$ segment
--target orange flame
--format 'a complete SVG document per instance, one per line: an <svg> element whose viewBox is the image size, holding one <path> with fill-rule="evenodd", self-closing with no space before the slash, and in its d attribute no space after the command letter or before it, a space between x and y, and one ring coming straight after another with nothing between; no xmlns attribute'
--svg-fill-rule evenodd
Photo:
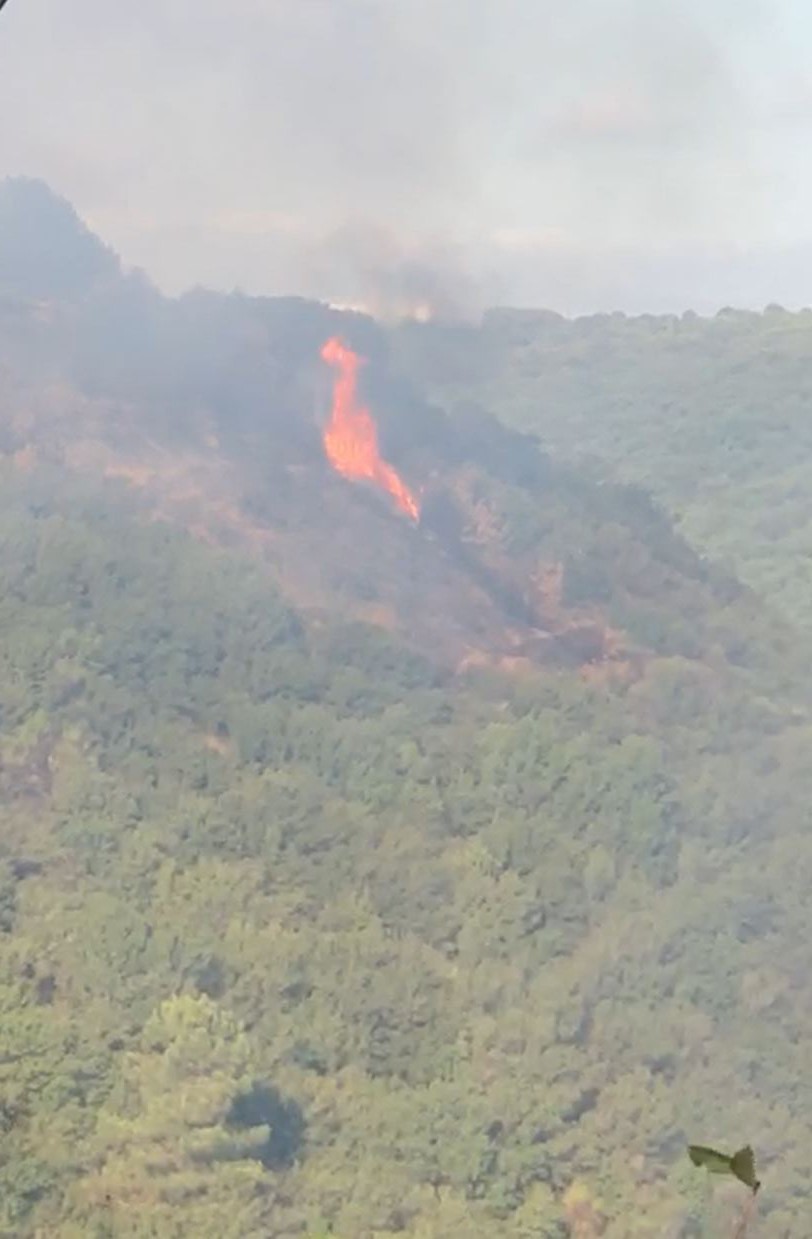
<svg viewBox="0 0 812 1239"><path fill-rule="evenodd" d="M358 399L358 373L363 360L336 337L327 340L321 351L321 358L336 370L331 417L323 436L325 452L332 466L349 480L368 480L389 493L401 511L415 521L419 520L419 506L415 497L393 467L381 458L378 446L377 428L371 413Z"/></svg>

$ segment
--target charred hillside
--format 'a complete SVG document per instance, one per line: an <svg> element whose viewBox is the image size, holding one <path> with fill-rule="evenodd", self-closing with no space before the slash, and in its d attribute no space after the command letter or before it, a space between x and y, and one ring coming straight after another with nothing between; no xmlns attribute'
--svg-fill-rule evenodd
<svg viewBox="0 0 812 1239"><path fill-rule="evenodd" d="M793 641L735 581L698 558L643 493L630 487L597 484L550 460L534 437L508 430L480 409L459 407L452 417L429 403L393 360L390 337L373 319L294 298L253 298L199 291L167 300L140 275L124 274L114 256L83 227L70 208L37 183L7 182L0 192L0 315L0 448L14 469L79 472L132 488L147 515L179 522L201 539L260 557L291 601L313 617L335 615L378 624L450 667L499 663L574 664L633 677L646 654L716 659L756 670L776 663L794 668ZM333 336L362 358L358 397L374 418L381 455L420 499L420 519L412 522L374 481L344 477L328 462L324 441L334 378L320 351ZM33 270L15 257L32 249L31 229L54 236Z"/></svg>

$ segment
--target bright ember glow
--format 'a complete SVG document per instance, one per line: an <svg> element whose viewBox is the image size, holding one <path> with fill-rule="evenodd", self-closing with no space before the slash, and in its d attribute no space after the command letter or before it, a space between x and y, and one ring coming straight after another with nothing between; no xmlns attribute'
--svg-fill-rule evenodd
<svg viewBox="0 0 812 1239"><path fill-rule="evenodd" d="M323 441L326 454L333 467L348 480L368 480L391 495L402 512L416 522L419 518L419 506L415 497L393 467L381 458L378 446L377 428L371 413L358 399L358 373L363 360L335 337L327 341L321 351L321 358L335 369L331 418L324 431Z"/></svg>

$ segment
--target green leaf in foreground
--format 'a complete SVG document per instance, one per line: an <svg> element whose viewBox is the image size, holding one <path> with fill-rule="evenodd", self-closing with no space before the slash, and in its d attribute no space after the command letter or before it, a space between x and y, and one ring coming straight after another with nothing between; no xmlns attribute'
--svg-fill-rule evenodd
<svg viewBox="0 0 812 1239"><path fill-rule="evenodd" d="M689 1156L693 1164L698 1167L705 1167L710 1173L733 1175L752 1190L754 1194L758 1192L761 1183L756 1179L753 1152L751 1146L745 1146L732 1155L727 1155L706 1146L690 1145L688 1149Z"/></svg>

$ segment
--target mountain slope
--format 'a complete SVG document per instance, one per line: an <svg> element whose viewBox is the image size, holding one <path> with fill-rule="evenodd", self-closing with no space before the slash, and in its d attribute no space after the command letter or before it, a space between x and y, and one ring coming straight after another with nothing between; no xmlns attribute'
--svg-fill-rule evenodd
<svg viewBox="0 0 812 1239"><path fill-rule="evenodd" d="M793 314L772 306L763 314L726 310L710 321L696 317L603 315L571 321L543 312L493 312L480 328L447 330L409 325L397 340L404 361L443 405L476 400L522 430L535 432L559 459L592 463L596 473L646 485L679 521L687 539L717 559L723 558L740 576L798 623L808 627L812 594L810 496L812 492L812 443L810 439L812 311Z"/></svg>
<svg viewBox="0 0 812 1239"><path fill-rule="evenodd" d="M363 620L374 620L454 667L519 659L618 666L626 675L646 651L696 656L717 649L721 659L792 682L811 680L793 634L730 577L698 559L641 492L595 483L544 456L533 442L475 411L448 416L426 402L390 358L390 341L372 320L293 299L253 299L202 293L169 302L139 278L104 272L67 299L57 277L50 299L7 298L1 374L3 450L24 469L34 462L119 479L141 491L147 506L212 541L260 554L293 602L324 613L336 607ZM322 342L337 332L370 360L364 372L365 392L379 422L382 450L422 495L422 521L416 530L394 513L388 500L335 475L326 460L320 437L329 402L330 376L318 357ZM27 227L27 188L18 207L18 231ZM89 243L76 223L78 250ZM0 289L14 280L0 268Z"/></svg>
<svg viewBox="0 0 812 1239"><path fill-rule="evenodd" d="M808 1205L805 1159L810 1013L804 948L808 937L808 722L787 706L757 698L738 678L681 658L653 659L633 687L620 692L566 671L462 685L384 639L339 625L309 631L257 569L158 526L143 527L117 498L51 487L48 501L7 475L3 487L4 648L2 765L4 884L2 1039L6 1108L4 1203L7 1233L99 1234L112 1207L121 1233L199 1234L294 1235L324 1216L345 1236L567 1233L584 1198L607 1235L692 1233L696 1184L682 1172L683 1143L700 1131L719 1141L747 1131L765 1163L765 1234L801 1234ZM198 1071L214 1074L219 1092L196 1103L189 1091ZM206 1122L211 1149L197 1174L192 1132Z"/></svg>
<svg viewBox="0 0 812 1239"><path fill-rule="evenodd" d="M809 1211L809 877L809 648L751 592L695 555L642 493L597 483L544 457L533 443L476 414L442 415L407 380L375 323L306 303L197 295L167 302L141 281L106 271L79 292L39 286L36 300L7 289L0 398L0 568L4 578L0 672L0 1235L282 1238L329 1233L348 1239L702 1235L737 1205L723 1193L711 1200L684 1155L686 1141L754 1143L763 1179L763 1234L804 1239ZM327 467L319 440L330 389L317 349L337 329L370 358L365 384L385 453L423 497L419 527Z"/></svg>

